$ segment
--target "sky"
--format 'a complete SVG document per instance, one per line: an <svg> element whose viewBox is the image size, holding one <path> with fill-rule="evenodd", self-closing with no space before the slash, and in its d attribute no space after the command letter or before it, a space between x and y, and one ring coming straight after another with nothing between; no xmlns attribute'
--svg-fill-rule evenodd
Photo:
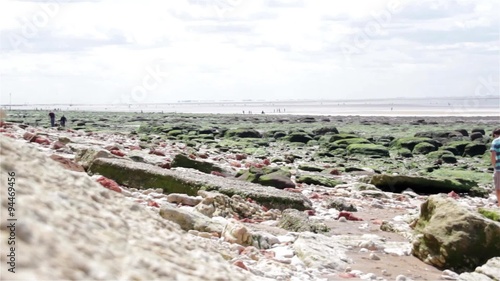
<svg viewBox="0 0 500 281"><path fill-rule="evenodd" d="M0 0L0 104L74 104L153 103L201 100L365 99L411 97L478 96L499 95L500 57L500 0L355 0L345 1L323 0L102 0L16 0Z"/></svg>

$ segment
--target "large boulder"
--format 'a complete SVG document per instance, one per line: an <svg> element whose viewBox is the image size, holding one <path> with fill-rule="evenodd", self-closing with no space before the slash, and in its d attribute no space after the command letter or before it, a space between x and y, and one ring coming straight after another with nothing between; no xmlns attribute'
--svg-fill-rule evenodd
<svg viewBox="0 0 500 281"><path fill-rule="evenodd" d="M489 259L497 256L500 252L500 223L486 218L477 213L470 211L455 200L444 196L434 195L429 197L427 201L422 204L420 216L416 224L415 230L418 234L413 244L413 254L420 259L441 269L451 269L459 273L473 270L478 266L482 265Z"/></svg>
<svg viewBox="0 0 500 281"><path fill-rule="evenodd" d="M468 193L472 195L482 195L481 191L478 187L475 181L458 178L437 178L400 175L377 174L371 177L370 181L368 182L385 191L394 192L401 192L408 188L409 188L418 193L425 194L448 193L452 191L459 193Z"/></svg>
<svg viewBox="0 0 500 281"><path fill-rule="evenodd" d="M0 170L7 175L7 171L14 171L16 175L16 209L15 215L18 220L16 224L16 274L7 272L7 253L3 251L0 260L2 264L2 280L187 280L242 280L256 279L252 275L237 269L225 260L215 246L190 238L175 224L163 219L156 214L119 193L105 189L85 174L66 170L42 153L25 144L15 143L7 137L0 137ZM3 247L9 235L9 229L3 225L0 231ZM2 209L9 205L5 187L0 198ZM2 225L6 220L7 212L2 212ZM192 261L203 261L194 265Z"/></svg>
<svg viewBox="0 0 500 281"><path fill-rule="evenodd" d="M194 170L184 169L180 171L175 169L168 170L143 163L135 162L123 159L113 159L97 158L89 168L88 172L92 174L99 174L114 180L119 184L139 189L158 188L163 189L165 193L182 193L195 196L199 190L218 191L231 197L236 194L244 198L250 198L270 209L274 208L279 209L294 208L303 210L311 208L311 202L301 194L293 193L273 188L229 178L220 177L199 172Z"/></svg>

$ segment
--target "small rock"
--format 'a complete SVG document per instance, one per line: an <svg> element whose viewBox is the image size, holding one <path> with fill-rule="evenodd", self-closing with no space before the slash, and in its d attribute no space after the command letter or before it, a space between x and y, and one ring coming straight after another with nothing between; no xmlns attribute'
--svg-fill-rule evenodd
<svg viewBox="0 0 500 281"><path fill-rule="evenodd" d="M380 260L380 257L374 253L370 253L369 257L371 261L372 260Z"/></svg>

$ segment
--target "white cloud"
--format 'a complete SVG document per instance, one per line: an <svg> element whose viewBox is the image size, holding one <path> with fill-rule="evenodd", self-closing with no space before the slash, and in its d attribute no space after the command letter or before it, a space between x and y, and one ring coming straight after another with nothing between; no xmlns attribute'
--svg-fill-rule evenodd
<svg viewBox="0 0 500 281"><path fill-rule="evenodd" d="M428 0L424 1L380 0L330 1L241 0L111 1L5 1L0 3L0 103L5 103L10 92L14 102L33 103L78 102L106 103L133 92L134 87L141 84L149 68L160 67L170 76L149 92L143 102L161 102L191 99L254 99L346 98L446 95L472 95L479 77L498 77L500 4L495 0Z"/></svg>

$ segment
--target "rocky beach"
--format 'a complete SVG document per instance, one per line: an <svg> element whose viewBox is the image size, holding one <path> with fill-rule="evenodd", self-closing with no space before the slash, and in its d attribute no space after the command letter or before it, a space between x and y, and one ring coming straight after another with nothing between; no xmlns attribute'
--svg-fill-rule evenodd
<svg viewBox="0 0 500 281"><path fill-rule="evenodd" d="M500 280L500 213L493 190L489 148L492 130L500 125L499 116L461 117L335 116L250 114L197 114L140 112L67 112L67 127L49 127L47 111L20 110L7 112L0 127L2 212L1 219L1 280L375 280ZM8 187L15 187L15 273L9 272L11 258L4 254L13 232L9 227ZM15 173L15 185L10 182L11 173Z"/></svg>

